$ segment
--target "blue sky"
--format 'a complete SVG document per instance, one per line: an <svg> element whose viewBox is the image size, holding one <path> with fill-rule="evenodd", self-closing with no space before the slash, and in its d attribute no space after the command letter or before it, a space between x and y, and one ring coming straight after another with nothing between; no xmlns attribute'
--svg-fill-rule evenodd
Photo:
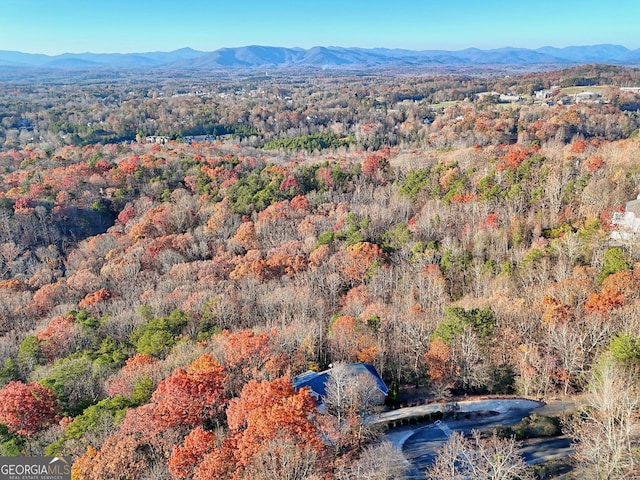
<svg viewBox="0 0 640 480"><path fill-rule="evenodd" d="M309 48L313 46L378 47L420 49L500 48L505 46L535 48L546 46L590 45L604 43L620 44L632 49L640 48L640 0L610 0L606 2L567 0L540 0L524 2L496 0L394 1L360 0L236 1L196 0L183 2L159 0L0 0L0 50L15 50L33 53L59 54L67 52L80 53L169 51L188 46L197 50L210 51L225 47L260 45Z"/></svg>

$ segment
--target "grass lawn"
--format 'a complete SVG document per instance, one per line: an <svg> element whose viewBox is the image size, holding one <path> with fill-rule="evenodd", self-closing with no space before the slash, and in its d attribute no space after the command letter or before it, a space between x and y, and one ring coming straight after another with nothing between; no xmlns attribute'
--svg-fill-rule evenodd
<svg viewBox="0 0 640 480"><path fill-rule="evenodd" d="M567 95L574 95L582 92L589 91L599 93L604 93L611 88L608 86L576 86L572 87L566 87L561 89L562 94Z"/></svg>

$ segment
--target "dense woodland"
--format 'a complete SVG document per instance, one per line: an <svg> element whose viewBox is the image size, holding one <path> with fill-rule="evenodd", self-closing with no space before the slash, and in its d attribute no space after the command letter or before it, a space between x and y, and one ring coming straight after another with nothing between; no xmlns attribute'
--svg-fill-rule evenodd
<svg viewBox="0 0 640 480"><path fill-rule="evenodd" d="M73 454L75 479L264 478L399 478L392 466L375 464L389 446L377 441L381 432L366 426L367 392L353 392L319 414L307 390L294 391L290 378L307 370L356 361L374 363L393 392L390 404L415 387L428 387L429 400L476 394L516 394L536 399L594 391L607 380L614 391L634 393L640 361L640 247L636 241L611 241L611 215L640 193L640 101L638 69L588 65L558 72L523 75L423 75L321 71L209 77L168 72L153 79L131 73L78 76L76 83L52 73L38 82L17 78L3 80L0 105L0 454ZM637 459L635 403L617 417L602 418L615 409L596 405L566 429L576 440L597 438L607 421L622 433L608 462L577 447L576 478L629 478ZM577 102L574 94L592 88L598 101ZM501 102L498 94L520 97L516 102ZM540 101L534 93L547 88L550 96Z"/></svg>

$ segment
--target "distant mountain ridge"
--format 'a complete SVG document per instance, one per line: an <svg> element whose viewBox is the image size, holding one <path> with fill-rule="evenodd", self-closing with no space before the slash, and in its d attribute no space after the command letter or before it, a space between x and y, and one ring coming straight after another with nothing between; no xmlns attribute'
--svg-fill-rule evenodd
<svg viewBox="0 0 640 480"><path fill-rule="evenodd" d="M0 67L72 69L101 68L171 68L194 69L242 68L312 67L372 67L397 66L414 67L434 65L444 66L515 65L572 65L588 63L607 63L621 65L640 65L640 49L632 50L620 45L603 44L588 46L576 46L560 48L549 46L533 49L507 47L498 49L483 50L475 48L460 50L415 50L376 48L314 47L309 49L262 46L249 46L219 49L212 52L206 52L185 48L169 52L95 54L91 53L74 54L70 53L52 56L0 50Z"/></svg>

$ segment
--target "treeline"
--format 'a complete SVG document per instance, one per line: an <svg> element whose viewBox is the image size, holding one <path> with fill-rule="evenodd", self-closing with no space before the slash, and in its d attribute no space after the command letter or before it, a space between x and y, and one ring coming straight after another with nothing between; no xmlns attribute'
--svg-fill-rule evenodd
<svg viewBox="0 0 640 480"><path fill-rule="evenodd" d="M137 79L124 79L104 89L95 85L80 83L65 90L55 89L48 84L6 83L0 98L0 140L5 150L39 144L51 150L64 145L82 146L98 143L128 142L148 136L164 136L172 139L198 135L234 135L247 145L288 150L313 150L351 146L370 149L398 146L405 148L457 148L481 145L559 141L568 142L579 136L589 139L610 140L625 138L639 126L636 112L637 94L619 88L638 85L638 72L630 68L587 66L556 72L495 79L460 75L440 76L417 76L406 82L398 82L383 75L345 75L337 82L329 76L291 78L278 76L221 79L214 82L191 78L181 80L160 77L143 89ZM535 102L534 91L556 87L579 85L605 86L600 100L610 106L604 109L588 103L572 104L564 94L551 99L552 109L544 102ZM522 97L520 102L508 106L482 101L482 93L493 92Z"/></svg>
<svg viewBox="0 0 640 480"><path fill-rule="evenodd" d="M319 134L308 135L297 137L274 140L266 143L263 147L266 150L273 150L282 149L292 151L299 151L301 150L311 152L329 149L337 149L343 147L347 147L354 143L354 136L343 138L331 133L317 133Z"/></svg>

